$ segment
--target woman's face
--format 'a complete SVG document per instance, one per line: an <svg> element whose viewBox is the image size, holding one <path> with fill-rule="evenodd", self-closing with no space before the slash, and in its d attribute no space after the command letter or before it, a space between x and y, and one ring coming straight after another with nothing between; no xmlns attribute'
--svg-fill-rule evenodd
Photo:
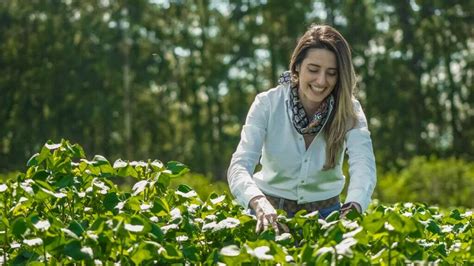
<svg viewBox="0 0 474 266"><path fill-rule="evenodd" d="M319 105L333 90L337 82L338 78L337 63L336 56L331 50L316 48L309 49L305 58L297 68L299 75L299 95L303 105L309 105L314 108L319 106Z"/></svg>

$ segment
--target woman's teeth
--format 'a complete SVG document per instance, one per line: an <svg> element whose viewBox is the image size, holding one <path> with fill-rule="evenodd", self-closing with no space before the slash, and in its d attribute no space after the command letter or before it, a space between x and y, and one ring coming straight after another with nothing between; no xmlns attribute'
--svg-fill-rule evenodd
<svg viewBox="0 0 474 266"><path fill-rule="evenodd" d="M311 85L311 89L317 92L323 92L324 90L324 88L319 88L313 85Z"/></svg>

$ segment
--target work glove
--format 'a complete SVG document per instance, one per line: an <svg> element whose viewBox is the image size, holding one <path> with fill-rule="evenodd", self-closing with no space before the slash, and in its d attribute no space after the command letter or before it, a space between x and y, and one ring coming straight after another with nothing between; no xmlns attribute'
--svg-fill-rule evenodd
<svg viewBox="0 0 474 266"><path fill-rule="evenodd" d="M353 209L355 209L358 213L362 213L362 210L360 204L356 202L347 202L341 206L340 213L340 217L343 218Z"/></svg>
<svg viewBox="0 0 474 266"><path fill-rule="evenodd" d="M273 227L273 228L278 236L280 232L278 227L277 218L277 213L275 209L267 199L266 197L262 196L258 196L251 199L249 204L251 208L255 211L257 220L256 233L267 230L269 226Z"/></svg>

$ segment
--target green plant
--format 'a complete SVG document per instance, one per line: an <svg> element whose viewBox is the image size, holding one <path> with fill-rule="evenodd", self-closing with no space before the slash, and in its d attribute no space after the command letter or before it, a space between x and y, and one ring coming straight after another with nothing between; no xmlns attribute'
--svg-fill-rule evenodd
<svg viewBox="0 0 474 266"><path fill-rule="evenodd" d="M452 158L448 159L442 159L422 157L416 157L399 173L390 172L379 177L376 189L376 196L383 202L392 203L400 201L410 201L425 202L429 204L434 204L445 207L456 206L462 206L470 208L474 208L473 194L474 188L474 163L468 162L461 159Z"/></svg>
<svg viewBox="0 0 474 266"><path fill-rule="evenodd" d="M188 185L180 185L175 189L170 188L171 180L181 178L189 169L179 162L162 163L156 160L129 162L118 160L111 164L104 156L97 155L88 161L81 146L64 141L59 144L48 143L27 162L28 170L0 185L0 209L2 213L0 225L0 264L64 264L81 262L85 264L112 263L149 265L178 263L183 264L214 264L221 262L232 265L241 263L271 265L278 263L285 264L398 264L421 261L442 262L449 264L474 263L472 252L472 211L453 210L447 213L425 204L399 203L389 206L373 204L367 214L362 216L354 212L349 213L346 219L340 219L336 211L325 220L318 219L318 214L302 211L290 220L280 211L279 221L287 224L291 232L277 236L270 229L257 236L254 232L256 220L234 203L229 196L212 193L204 200ZM111 180L132 177L135 181L131 192L122 192Z"/></svg>

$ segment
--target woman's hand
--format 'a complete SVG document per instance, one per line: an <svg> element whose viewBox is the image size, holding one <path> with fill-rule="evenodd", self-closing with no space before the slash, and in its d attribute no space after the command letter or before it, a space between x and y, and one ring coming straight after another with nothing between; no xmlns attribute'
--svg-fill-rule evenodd
<svg viewBox="0 0 474 266"><path fill-rule="evenodd" d="M356 202L349 202L344 204L343 204L340 210L340 217L343 218L351 211L349 210L355 209L358 213L362 213L362 210L360 204Z"/></svg>
<svg viewBox="0 0 474 266"><path fill-rule="evenodd" d="M269 201L263 196L258 196L250 200L249 206L255 211L257 220L256 233L267 230L269 226L273 227L273 228L278 236L280 234L277 221L277 215L276 211Z"/></svg>

